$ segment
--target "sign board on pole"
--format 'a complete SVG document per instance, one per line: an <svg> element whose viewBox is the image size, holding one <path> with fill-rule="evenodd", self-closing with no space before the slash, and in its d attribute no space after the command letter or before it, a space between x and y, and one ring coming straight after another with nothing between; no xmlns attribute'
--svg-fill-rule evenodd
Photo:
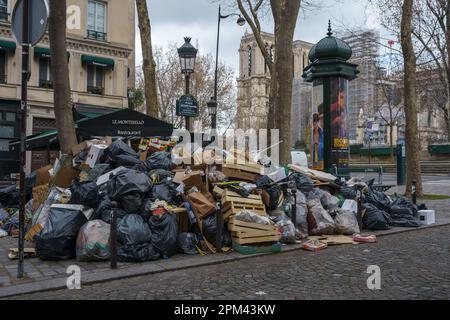
<svg viewBox="0 0 450 320"><path fill-rule="evenodd" d="M29 39L28 44L32 46L36 45L40 41L44 35L46 31L48 22L49 13L49 9L48 4L46 0L33 0L29 2L30 9L29 12L32 13L29 17ZM19 0L16 4L13 11L12 16L12 31L17 43L21 46L23 43L22 35L23 23L22 25L23 17L23 0Z"/></svg>
<svg viewBox="0 0 450 320"><path fill-rule="evenodd" d="M195 98L191 95L184 95L177 101L176 112L177 116L194 117L198 117L199 113L198 103Z"/></svg>

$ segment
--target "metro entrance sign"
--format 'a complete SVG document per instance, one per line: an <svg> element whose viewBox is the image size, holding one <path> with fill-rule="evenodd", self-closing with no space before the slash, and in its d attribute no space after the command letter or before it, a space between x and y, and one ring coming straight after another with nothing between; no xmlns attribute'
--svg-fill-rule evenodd
<svg viewBox="0 0 450 320"><path fill-rule="evenodd" d="M178 116L193 117L198 117L199 113L197 100L191 95L183 95L178 101L177 99L176 111L176 115Z"/></svg>

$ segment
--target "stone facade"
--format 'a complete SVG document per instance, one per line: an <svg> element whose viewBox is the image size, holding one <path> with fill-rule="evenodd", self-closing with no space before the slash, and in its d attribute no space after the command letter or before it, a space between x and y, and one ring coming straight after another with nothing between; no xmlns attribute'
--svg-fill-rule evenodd
<svg viewBox="0 0 450 320"><path fill-rule="evenodd" d="M67 0L68 14L69 21L74 22L73 27L67 29L67 50L69 54L69 76L72 92L71 97L75 107L81 106L88 111L97 112L101 109L104 113L108 108L128 108L128 88L135 86L135 0L129 0L116 1L110 0L95 1L87 0ZM50 129L54 123L53 100L53 92L51 85L49 61L49 38L47 33L40 42L30 52L30 61L31 77L29 83L29 112L27 120L27 135L33 134ZM6 52L0 45L0 53L4 50L3 66L4 74L0 76L0 110L0 112L7 112L10 117L17 116L20 111L21 53L21 46ZM8 0L6 8L1 9L8 12L0 16L0 41L11 43L14 41L11 31L11 12L17 0ZM6 147L6 139L20 138L16 134L0 137ZM4 148L0 149L0 162L14 159L7 159L1 154ZM43 52L48 62L43 61L38 52ZM27 169L31 169L31 157L28 156ZM0 127L8 127L8 123L0 122ZM97 61L107 61L106 67Z"/></svg>
<svg viewBox="0 0 450 320"><path fill-rule="evenodd" d="M242 37L239 52L240 61L239 74L237 81L238 86L236 123L238 128L246 130L251 129L265 129L267 125L267 117L270 87L270 74L261 51L258 46L253 34L247 34ZM307 118L301 116L303 112L308 112L311 108L311 85L303 81L301 77L303 70L309 62L308 57L309 51L313 44L298 40L293 42L294 60L293 67L294 73L292 111L292 143L302 139L301 134L303 132L305 123L299 120ZM272 57L276 54L274 50L274 34L263 33L262 37Z"/></svg>

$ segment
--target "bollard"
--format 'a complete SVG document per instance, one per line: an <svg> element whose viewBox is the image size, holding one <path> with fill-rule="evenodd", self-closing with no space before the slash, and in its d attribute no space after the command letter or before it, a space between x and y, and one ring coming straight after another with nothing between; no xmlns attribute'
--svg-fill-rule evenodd
<svg viewBox="0 0 450 320"><path fill-rule="evenodd" d="M411 192L412 197L412 201L415 206L417 203L417 195L416 190L417 186L417 182L418 181L414 180L412 182L412 194Z"/></svg>
<svg viewBox="0 0 450 320"><path fill-rule="evenodd" d="M110 262L110 268L113 269L117 269L117 215L116 211L118 207L118 203L113 201L111 204L112 209L111 212L111 219L110 240L110 249L111 253Z"/></svg>
<svg viewBox="0 0 450 320"><path fill-rule="evenodd" d="M297 206L296 202L297 196L297 191L295 188L291 190L291 193L294 201L292 207L291 214L291 218L293 224L296 229L297 221L296 213L297 211Z"/></svg>
<svg viewBox="0 0 450 320"><path fill-rule="evenodd" d="M361 190L357 190L357 199L356 197L357 205L357 220L360 231L362 232L363 227L362 218L362 203Z"/></svg>

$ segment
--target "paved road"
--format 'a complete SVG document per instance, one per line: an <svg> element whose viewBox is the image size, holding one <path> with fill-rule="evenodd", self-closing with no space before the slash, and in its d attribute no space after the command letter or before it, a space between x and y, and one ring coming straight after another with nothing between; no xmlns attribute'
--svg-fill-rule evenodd
<svg viewBox="0 0 450 320"><path fill-rule="evenodd" d="M450 299L450 226L446 226L382 237L377 244L331 247L319 253L300 251L250 259L224 264L183 270L119 280L111 282L85 286L80 290L63 290L24 295L15 298L24 299ZM371 290L367 289L367 269L369 265L378 265L381 269L381 290Z"/></svg>

